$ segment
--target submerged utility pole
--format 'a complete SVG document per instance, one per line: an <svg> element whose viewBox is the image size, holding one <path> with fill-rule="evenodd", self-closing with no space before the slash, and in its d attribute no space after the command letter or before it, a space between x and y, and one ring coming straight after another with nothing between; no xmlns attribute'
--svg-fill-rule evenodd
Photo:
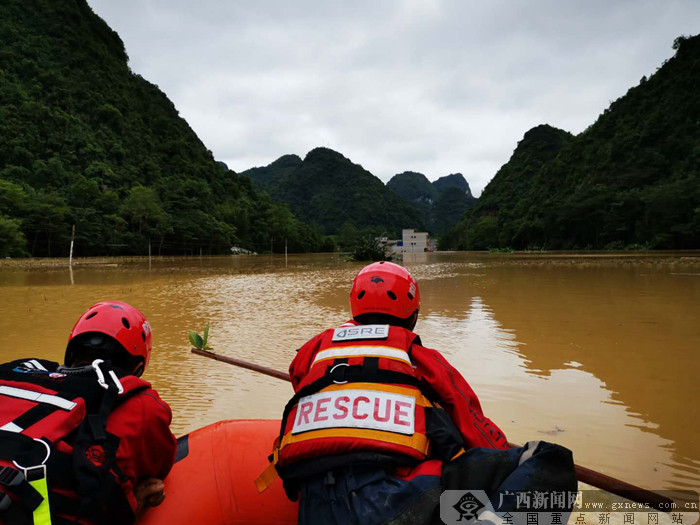
<svg viewBox="0 0 700 525"><path fill-rule="evenodd" d="M72 265L73 251L74 245L75 227L75 223L72 227L72 231L71 238L69 256L69 267L73 266Z"/></svg>

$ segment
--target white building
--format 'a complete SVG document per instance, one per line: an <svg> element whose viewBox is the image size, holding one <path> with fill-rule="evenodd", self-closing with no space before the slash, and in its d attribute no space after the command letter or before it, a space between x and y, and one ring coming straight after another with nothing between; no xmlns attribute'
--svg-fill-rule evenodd
<svg viewBox="0 0 700 525"><path fill-rule="evenodd" d="M413 229L402 229L402 239L392 246L394 253L422 253L431 249L429 240L429 236L427 232L417 232Z"/></svg>
<svg viewBox="0 0 700 525"><path fill-rule="evenodd" d="M428 251L429 245L429 237L427 232L417 232L412 229L402 229L402 239L403 243L402 252L405 253L423 252Z"/></svg>

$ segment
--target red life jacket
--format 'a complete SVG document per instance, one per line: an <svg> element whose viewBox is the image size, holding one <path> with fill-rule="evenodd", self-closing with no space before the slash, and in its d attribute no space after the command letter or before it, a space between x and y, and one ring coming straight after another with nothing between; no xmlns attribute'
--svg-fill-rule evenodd
<svg viewBox="0 0 700 525"><path fill-rule="evenodd" d="M413 371L410 354L412 345L419 337L407 329L386 325L360 325L351 321L335 329L327 330L303 346L299 353L305 355L312 353L313 361L308 373L298 386L296 394L287 405L282 421L280 440L276 452L276 468L283 479L292 473L296 463L320 457L334 456L357 452L367 452L419 461L427 459L431 445L426 434L426 407L433 406L421 389Z"/></svg>
<svg viewBox="0 0 700 525"><path fill-rule="evenodd" d="M26 468L44 465L49 487L51 516L62 516L64 522L132 523L134 519L133 512L119 485L121 474L115 462L119 438L105 431L108 415L115 406L134 394L149 387L148 383L134 376L118 373L105 363L92 370L59 368L57 363L36 359L14 361L0 366L0 472L10 478L17 465ZM2 483L0 474L0 502L14 501L14 508L27 506L32 510L36 503L36 495L23 488L24 492ZM23 501L23 496L33 501ZM4 519L0 513L0 524Z"/></svg>

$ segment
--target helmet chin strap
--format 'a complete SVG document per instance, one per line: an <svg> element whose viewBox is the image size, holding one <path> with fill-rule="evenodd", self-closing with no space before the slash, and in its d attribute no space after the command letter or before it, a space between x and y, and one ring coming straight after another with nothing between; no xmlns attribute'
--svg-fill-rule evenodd
<svg viewBox="0 0 700 525"><path fill-rule="evenodd" d="M414 329L417 322L418 316L418 310L415 310L414 312L409 319L407 327L407 329L411 331Z"/></svg>
<svg viewBox="0 0 700 525"><path fill-rule="evenodd" d="M59 365L56 371L67 375L87 375L94 374L95 370L91 364L87 364L83 365L79 365L73 366L63 365ZM140 362L134 371L126 372L140 378L144 371L143 363Z"/></svg>

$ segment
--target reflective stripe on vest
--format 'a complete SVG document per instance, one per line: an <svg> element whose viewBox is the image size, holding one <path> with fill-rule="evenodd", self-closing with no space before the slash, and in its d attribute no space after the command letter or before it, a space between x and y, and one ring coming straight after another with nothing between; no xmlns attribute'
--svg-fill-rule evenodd
<svg viewBox="0 0 700 525"><path fill-rule="evenodd" d="M407 351L402 349L385 346L362 345L364 346L340 347L335 347L319 352L315 357L312 365L323 360L354 357L385 357L405 362L406 364L411 365L410 358Z"/></svg>
<svg viewBox="0 0 700 525"><path fill-rule="evenodd" d="M41 465L24 469L24 473L27 478L29 483L43 498L38 507L34 509L32 513L33 521L33 525L51 525L52 521L48 487L47 480L46 465Z"/></svg>
<svg viewBox="0 0 700 525"><path fill-rule="evenodd" d="M5 431L16 433L21 433L24 429L13 422L9 422L1 427L0 426L0 430Z"/></svg>
<svg viewBox="0 0 700 525"><path fill-rule="evenodd" d="M71 410L77 406L77 403L71 401L52 394L40 393L35 391L3 385L0 385L0 395L17 398L39 403L49 404L67 411Z"/></svg>

